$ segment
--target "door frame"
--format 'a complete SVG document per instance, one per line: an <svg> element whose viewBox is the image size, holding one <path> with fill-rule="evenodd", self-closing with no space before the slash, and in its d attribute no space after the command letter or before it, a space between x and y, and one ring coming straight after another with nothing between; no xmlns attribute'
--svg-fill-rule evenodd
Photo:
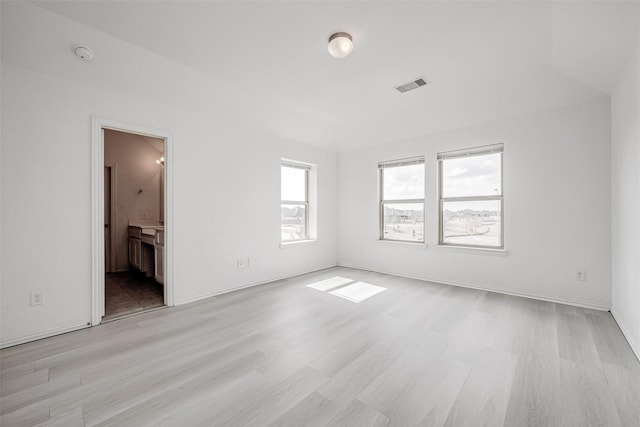
<svg viewBox="0 0 640 427"><path fill-rule="evenodd" d="M111 222L109 231L110 241L111 241L109 259L109 270L113 272L117 271L116 249L117 247L116 243L117 237L116 233L117 215L117 163L110 163L103 166L110 169L110 189L111 193L110 202L110 212ZM104 182L103 187L104 189Z"/></svg>
<svg viewBox="0 0 640 427"><path fill-rule="evenodd" d="M173 182L173 145L172 136L169 131L142 126L122 121L95 116L91 116L91 182L92 194L91 198L92 226L92 254L91 301L91 326L101 324L105 306L104 222L104 130L107 129L157 138L164 140L165 152L164 176L165 180L164 191L164 220L165 230L164 261L164 305L169 306L174 306L173 271L173 231L174 227L173 202L174 187Z"/></svg>

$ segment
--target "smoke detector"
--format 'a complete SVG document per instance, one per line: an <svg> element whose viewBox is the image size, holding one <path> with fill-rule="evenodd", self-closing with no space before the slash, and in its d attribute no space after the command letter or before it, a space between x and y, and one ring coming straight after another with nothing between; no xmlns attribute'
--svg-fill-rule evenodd
<svg viewBox="0 0 640 427"><path fill-rule="evenodd" d="M413 81L397 86L395 88L398 92L403 93L416 89L420 87L425 86L431 83L430 81L423 77L419 78L418 78Z"/></svg>
<svg viewBox="0 0 640 427"><path fill-rule="evenodd" d="M89 48L85 46L81 45L77 45L75 46L74 47L74 53L78 59L79 59L85 62L89 62L93 59L94 55L94 52Z"/></svg>

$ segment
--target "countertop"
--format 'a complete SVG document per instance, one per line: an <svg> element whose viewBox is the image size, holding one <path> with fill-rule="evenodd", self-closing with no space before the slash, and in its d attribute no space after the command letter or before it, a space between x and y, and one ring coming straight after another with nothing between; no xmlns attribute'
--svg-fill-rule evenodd
<svg viewBox="0 0 640 427"><path fill-rule="evenodd" d="M160 221L154 220L139 219L137 220L129 220L129 226L131 227L135 227L143 229L154 229L162 230L164 229L164 225L159 222Z"/></svg>

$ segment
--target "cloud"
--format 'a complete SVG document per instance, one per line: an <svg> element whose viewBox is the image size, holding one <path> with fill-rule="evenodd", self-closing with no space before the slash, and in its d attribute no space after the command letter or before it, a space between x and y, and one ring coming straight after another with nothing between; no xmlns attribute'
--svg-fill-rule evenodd
<svg viewBox="0 0 640 427"><path fill-rule="evenodd" d="M495 195L501 193L501 167L500 154L489 154L491 155L476 156L445 160L443 166L443 191L445 197L480 196L481 195Z"/></svg>

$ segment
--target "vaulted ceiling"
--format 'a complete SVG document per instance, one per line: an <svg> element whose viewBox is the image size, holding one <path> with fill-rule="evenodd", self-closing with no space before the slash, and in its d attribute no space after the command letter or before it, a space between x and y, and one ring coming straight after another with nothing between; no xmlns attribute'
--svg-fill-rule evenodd
<svg viewBox="0 0 640 427"><path fill-rule="evenodd" d="M167 93L190 93L190 101L208 109L207 97L223 96L232 110L250 125L280 136L337 151L351 150L543 109L563 106L609 95L620 72L638 44L639 1L562 2L490 1L287 2L139 1L35 1L31 3L176 63L175 67L159 66L151 80L163 85ZM3 58L31 68L60 67L58 74L88 81L99 81L127 77L137 81L135 59L89 31L55 30L40 35L72 60L65 45L73 42L90 44L97 54L91 70L54 65L63 58L42 63L28 57L13 45L21 40L3 41ZM340 61L327 54L327 38L335 31L351 32L355 45L352 55ZM3 30L34 44L38 31L47 32L46 21L23 30L17 22L3 22ZM404 94L397 93L392 87L423 76L432 84ZM127 91L153 91L141 81ZM198 72L197 87L190 72ZM120 69L131 64L127 75ZM81 73L93 72L91 79Z"/></svg>

